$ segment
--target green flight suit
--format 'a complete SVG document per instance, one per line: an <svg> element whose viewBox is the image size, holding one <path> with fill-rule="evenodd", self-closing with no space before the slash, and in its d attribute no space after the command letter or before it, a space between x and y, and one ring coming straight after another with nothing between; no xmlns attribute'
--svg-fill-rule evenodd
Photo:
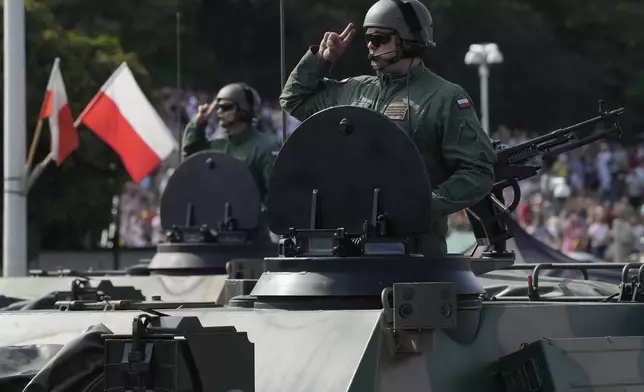
<svg viewBox="0 0 644 392"><path fill-rule="evenodd" d="M471 206L489 194L494 181L494 166L496 155L488 136L483 131L470 97L463 88L436 75L422 64L412 68L408 74L397 75L378 72L377 76L358 76L338 81L324 77L333 65L317 56L318 46L312 46L302 58L290 75L280 97L280 104L284 110L300 121L325 108L341 105L350 105L368 108L386 115L412 138L425 161L432 182L431 229L421 240L421 252L426 255L445 254L447 250L446 240L448 215ZM409 118L411 113L411 130Z"/></svg>
<svg viewBox="0 0 644 392"><path fill-rule="evenodd" d="M276 141L266 134L261 133L249 124L241 133L223 138L208 141L205 135L206 123L197 125L194 119L189 122L184 131L182 146L182 157L185 158L195 153L205 150L211 150L231 155L246 163L258 186L261 200L264 201L268 190L270 177L275 157L274 153L280 150Z"/></svg>

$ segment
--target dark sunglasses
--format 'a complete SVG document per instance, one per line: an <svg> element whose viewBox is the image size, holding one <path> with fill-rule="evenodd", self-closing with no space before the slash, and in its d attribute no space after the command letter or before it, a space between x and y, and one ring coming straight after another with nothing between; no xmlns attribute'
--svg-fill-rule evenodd
<svg viewBox="0 0 644 392"><path fill-rule="evenodd" d="M230 111L230 110L234 109L235 105L233 104L218 104L217 107L217 109L220 109L224 112Z"/></svg>
<svg viewBox="0 0 644 392"><path fill-rule="evenodd" d="M392 37L396 34L394 33L378 33L376 34L365 34L365 39L367 44L370 43L375 47L379 47L390 42Z"/></svg>

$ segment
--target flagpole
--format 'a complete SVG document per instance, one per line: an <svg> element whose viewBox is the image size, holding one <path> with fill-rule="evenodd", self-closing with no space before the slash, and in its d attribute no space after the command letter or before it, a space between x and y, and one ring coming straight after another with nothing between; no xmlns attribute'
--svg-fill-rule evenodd
<svg viewBox="0 0 644 392"><path fill-rule="evenodd" d="M42 119L39 119L36 126L34 134L34 138L30 147L26 168L27 173L29 173L31 169L37 146L41 135L43 124Z"/></svg>
<svg viewBox="0 0 644 392"><path fill-rule="evenodd" d="M27 276L27 206L25 194L25 167L24 163L26 146L26 83L25 70L26 64L25 41L25 7L24 0L4 1L4 62L4 170L3 225L3 277Z"/></svg>
<svg viewBox="0 0 644 392"><path fill-rule="evenodd" d="M47 166L54 160L54 155L53 151L50 151L46 158L37 165L34 168L28 175L26 190L27 194L35 182L39 177ZM82 118L80 116L74 121L73 126L77 129L82 122Z"/></svg>
<svg viewBox="0 0 644 392"><path fill-rule="evenodd" d="M30 147L26 167L26 175L30 172L38 143L41 136L43 124L43 115L47 101L47 94L50 86L52 82L52 78L55 72L59 66L60 58L56 57L53 64L50 74L47 86L42 102L38 120L35 130L34 134L34 138Z"/></svg>

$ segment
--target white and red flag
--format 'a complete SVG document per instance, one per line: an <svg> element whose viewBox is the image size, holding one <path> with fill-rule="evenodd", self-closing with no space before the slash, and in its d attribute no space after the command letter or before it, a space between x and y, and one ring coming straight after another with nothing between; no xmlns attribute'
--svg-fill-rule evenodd
<svg viewBox="0 0 644 392"><path fill-rule="evenodd" d="M466 98L463 98L456 101L460 109L462 109L469 108L471 105L470 101Z"/></svg>
<svg viewBox="0 0 644 392"><path fill-rule="evenodd" d="M39 116L40 120L48 119L51 137L51 153L52 157L59 166L79 145L79 138L68 102L65 86L59 66L59 58L56 58L54 62L47 87L44 101Z"/></svg>
<svg viewBox="0 0 644 392"><path fill-rule="evenodd" d="M78 119L118 153L129 175L134 182L139 183L166 159L177 147L177 142L164 122L144 94L140 88L127 64L123 62L109 78L80 115Z"/></svg>

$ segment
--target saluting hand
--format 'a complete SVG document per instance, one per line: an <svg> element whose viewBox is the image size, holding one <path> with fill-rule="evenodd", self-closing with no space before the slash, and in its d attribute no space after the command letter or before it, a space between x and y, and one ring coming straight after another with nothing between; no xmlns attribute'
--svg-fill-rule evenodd
<svg viewBox="0 0 644 392"><path fill-rule="evenodd" d="M196 118L196 120L197 124L201 124L208 121L210 117L214 111L216 106L216 100L213 100L213 102L200 105L198 107Z"/></svg>
<svg viewBox="0 0 644 392"><path fill-rule="evenodd" d="M342 33L338 34L334 32L326 32L320 44L318 56L327 61L332 62L336 61L344 52L355 36L356 31L352 23L349 23Z"/></svg>

